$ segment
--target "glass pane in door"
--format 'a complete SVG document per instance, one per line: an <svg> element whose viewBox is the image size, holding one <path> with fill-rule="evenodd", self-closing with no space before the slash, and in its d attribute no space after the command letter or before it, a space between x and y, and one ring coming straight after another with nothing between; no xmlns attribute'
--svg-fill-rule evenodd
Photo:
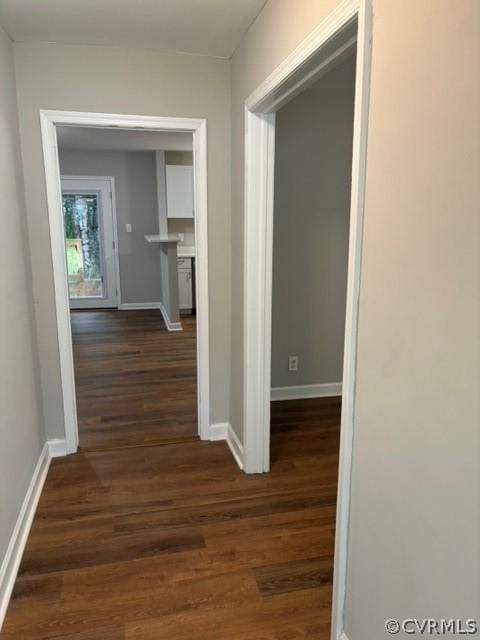
<svg viewBox="0 0 480 640"><path fill-rule="evenodd" d="M63 199L64 221L66 240L66 254L69 292L70 298L100 298L105 296L101 251L101 245L99 225L99 203L97 194L64 194Z"/></svg>

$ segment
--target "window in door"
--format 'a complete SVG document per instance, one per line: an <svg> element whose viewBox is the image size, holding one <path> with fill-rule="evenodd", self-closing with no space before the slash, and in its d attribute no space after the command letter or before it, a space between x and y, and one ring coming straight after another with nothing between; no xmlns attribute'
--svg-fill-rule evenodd
<svg viewBox="0 0 480 640"><path fill-rule="evenodd" d="M62 178L62 193L64 220L66 260L70 308L116 307L118 303L116 273L116 245L114 239L113 210L111 194L113 185L109 178L87 178L71 176Z"/></svg>
<svg viewBox="0 0 480 640"><path fill-rule="evenodd" d="M67 266L69 292L70 298L102 298L104 294L102 266L100 251L100 235L98 215L98 194L63 194L63 203L66 244Z"/></svg>

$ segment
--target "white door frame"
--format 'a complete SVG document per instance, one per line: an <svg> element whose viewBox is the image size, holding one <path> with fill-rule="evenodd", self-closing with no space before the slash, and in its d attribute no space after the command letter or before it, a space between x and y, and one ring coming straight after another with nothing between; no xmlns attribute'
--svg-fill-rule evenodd
<svg viewBox="0 0 480 640"><path fill-rule="evenodd" d="M109 183L110 200L112 216L112 231L114 247L113 248L114 260L115 282L116 295L115 296L115 307L119 308L121 304L120 279L119 259L118 250L118 233L116 209L115 188L115 180L114 176L79 175L61 174L62 194L64 190L63 185L63 181L101 181ZM70 302L70 309L90 308L90 306L81 304L80 300L72 306ZM112 304L107 307L112 309ZM96 303L101 302L101 300L97 300ZM92 304L91 307L93 308L96 306ZM107 306L101 304L98 306Z"/></svg>
<svg viewBox="0 0 480 640"><path fill-rule="evenodd" d="M78 430L68 289L65 257L63 211L56 126L65 126L162 131L188 132L193 134L195 221L196 247L197 337L197 395L199 436L203 439L209 440L210 414L209 320L208 267L207 186L207 124L205 119L144 116L62 111L40 110L40 116L44 161L54 283L57 326L66 444L66 453L76 453L78 445Z"/></svg>
<svg viewBox="0 0 480 640"><path fill-rule="evenodd" d="M353 433L354 429L358 310L362 243L372 24L371 0L343 0L337 7L247 99L245 105L245 174L244 337L244 433L245 469L249 474L269 471L270 438L272 261L275 128L275 111L299 93L356 45L357 56L353 140L348 272L343 377L343 389L337 517L335 549L332 624L332 640L339 640L343 632L343 618L345 597Z"/></svg>

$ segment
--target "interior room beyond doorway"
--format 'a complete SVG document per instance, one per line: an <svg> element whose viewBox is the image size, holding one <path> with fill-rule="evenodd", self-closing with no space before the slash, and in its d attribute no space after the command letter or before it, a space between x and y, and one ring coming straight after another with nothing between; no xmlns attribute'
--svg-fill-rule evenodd
<svg viewBox="0 0 480 640"><path fill-rule="evenodd" d="M195 262L196 256L192 134L179 132L122 131L80 127L59 127L57 133L62 190L66 257L75 380L79 443L83 451L174 442L198 438Z"/></svg>

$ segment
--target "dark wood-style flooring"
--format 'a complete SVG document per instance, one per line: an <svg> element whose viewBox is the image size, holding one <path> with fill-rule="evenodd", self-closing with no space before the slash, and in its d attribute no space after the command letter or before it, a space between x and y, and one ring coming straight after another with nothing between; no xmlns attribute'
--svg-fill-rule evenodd
<svg viewBox="0 0 480 640"><path fill-rule="evenodd" d="M180 438L195 438L198 432L197 419L196 360L196 324L194 316L182 316L183 332L169 332L166 328L160 312L156 310L124 311L95 310L71 312L71 318L75 373L80 447L85 450L176 441Z"/></svg>
<svg viewBox="0 0 480 640"><path fill-rule="evenodd" d="M247 476L240 471L224 442L181 441L177 443L87 451L53 461L33 524L2 633L1 640L327 640L329 636L340 411L339 398L281 402L272 404L272 469L270 474Z"/></svg>

